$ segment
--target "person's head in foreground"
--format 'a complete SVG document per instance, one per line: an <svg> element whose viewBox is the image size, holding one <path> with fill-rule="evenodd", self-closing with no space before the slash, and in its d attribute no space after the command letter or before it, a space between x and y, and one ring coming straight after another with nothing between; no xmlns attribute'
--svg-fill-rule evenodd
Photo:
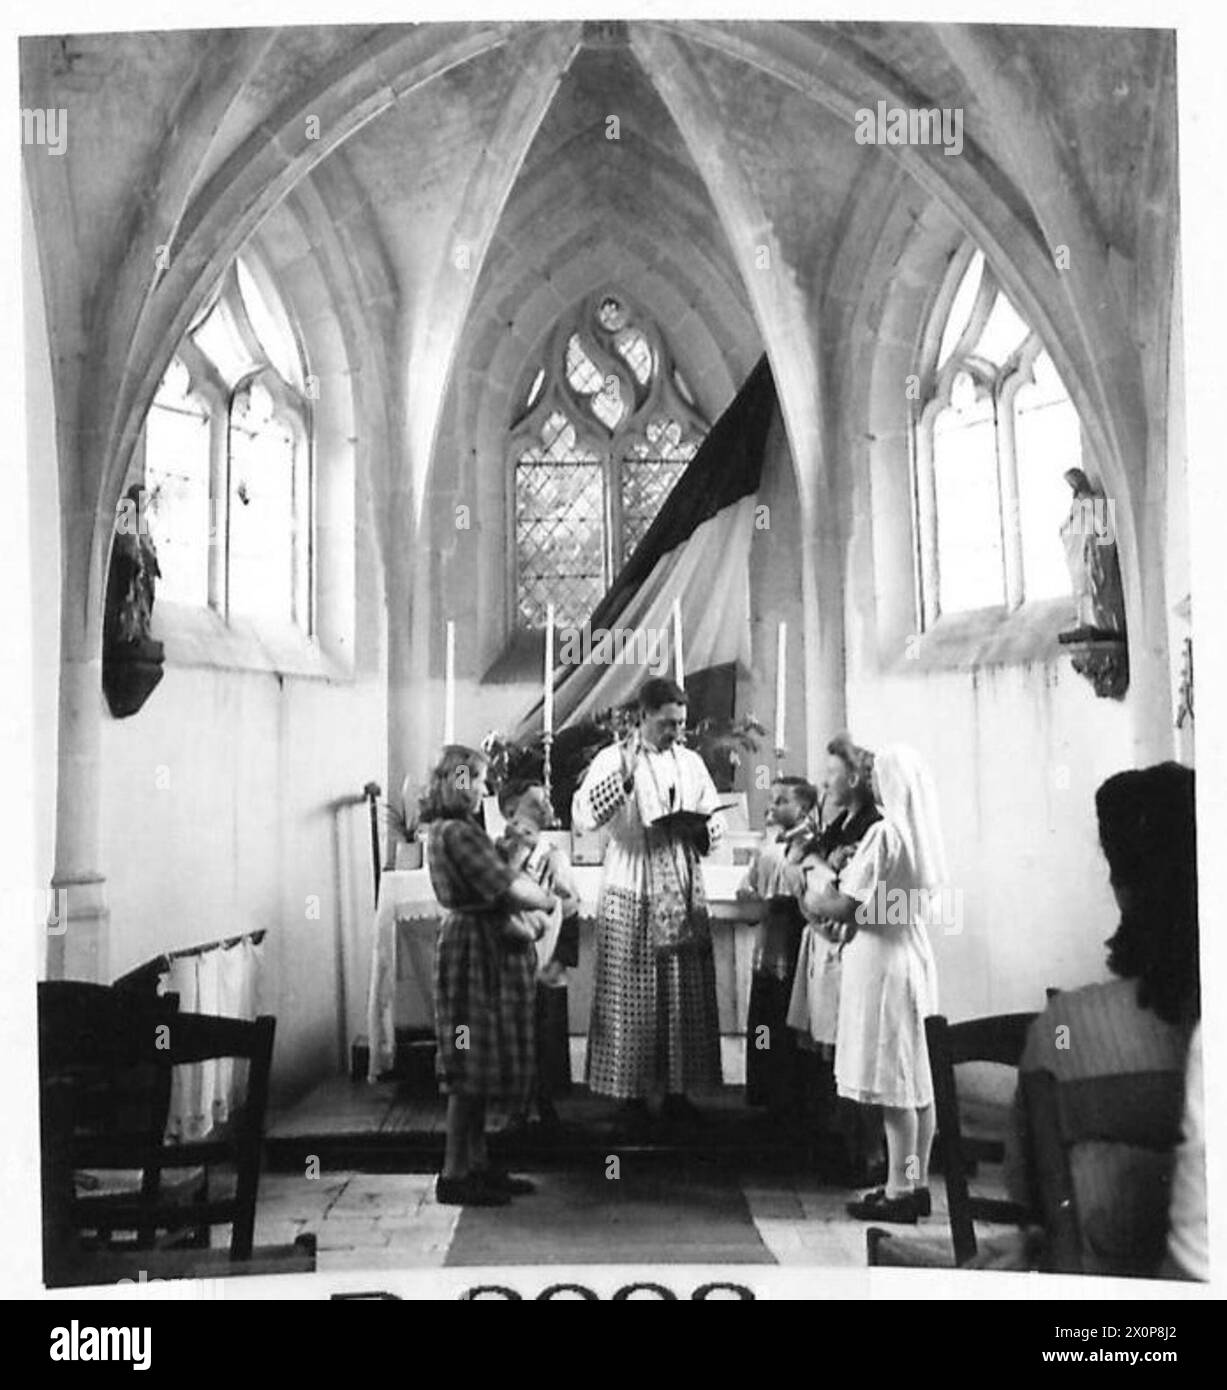
<svg viewBox="0 0 1227 1390"><path fill-rule="evenodd" d="M812 812L817 802L817 789L804 778L797 776L782 776L775 779L771 788L771 801L768 813L768 823L784 831L792 830Z"/></svg>
<svg viewBox="0 0 1227 1390"><path fill-rule="evenodd" d="M828 742L822 784L822 792L826 814L852 813L872 800L872 773L874 758L873 753L855 744L848 733L840 733Z"/></svg>
<svg viewBox="0 0 1227 1390"><path fill-rule="evenodd" d="M1108 968L1120 978L1137 980L1137 1002L1171 1024L1193 1023L1200 1015L1194 789L1194 771L1172 761L1144 769L1125 771L1107 779L1095 793L1100 841L1109 869L1110 881L1122 914L1116 933L1109 940Z"/></svg>
<svg viewBox="0 0 1227 1390"><path fill-rule="evenodd" d="M460 818L475 814L487 792L487 759L480 751L460 745L447 745L443 749L438 763L432 771L429 785L422 799L420 819L424 821Z"/></svg>
<svg viewBox="0 0 1227 1390"><path fill-rule="evenodd" d="M685 692L672 680L656 676L645 682L639 693L640 728L644 742L658 750L665 751L677 742L685 730L687 698Z"/></svg>

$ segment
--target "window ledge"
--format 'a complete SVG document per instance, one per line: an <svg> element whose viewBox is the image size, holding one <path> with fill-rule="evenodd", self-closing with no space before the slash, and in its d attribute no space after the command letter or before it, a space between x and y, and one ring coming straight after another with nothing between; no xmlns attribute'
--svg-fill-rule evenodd
<svg viewBox="0 0 1227 1390"><path fill-rule="evenodd" d="M1057 634L1076 625L1073 599L1064 597L1026 603L1011 613L1000 606L942 616L916 643L909 637L902 652L892 653L888 663L894 674L936 670L965 670L983 667L1055 662L1063 653Z"/></svg>
<svg viewBox="0 0 1227 1390"><path fill-rule="evenodd" d="M492 685L513 684L535 681L539 683L543 678L545 650L545 629L529 630L517 629L511 636L496 659L482 677L482 684Z"/></svg>
<svg viewBox="0 0 1227 1390"><path fill-rule="evenodd" d="M293 625L236 616L228 623L212 608L160 601L153 611L152 636L164 643L167 666L200 667L269 673L284 676L344 682L353 681L354 670L321 649L318 642Z"/></svg>

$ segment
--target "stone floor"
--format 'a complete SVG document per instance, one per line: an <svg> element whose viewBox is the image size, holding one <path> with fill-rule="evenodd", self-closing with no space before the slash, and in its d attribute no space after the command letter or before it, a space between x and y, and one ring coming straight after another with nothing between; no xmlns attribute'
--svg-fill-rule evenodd
<svg viewBox="0 0 1227 1390"><path fill-rule="evenodd" d="M461 1209L435 1203L433 1174L384 1174L325 1172L316 1178L286 1174L269 1174L262 1178L256 1230L256 1244L283 1244L308 1231L318 1238L318 1270L423 1268L443 1266ZM843 1208L851 1193L820 1186L816 1179L754 1176L739 1180L758 1234L778 1265L830 1267L865 1267L865 1223L848 1218ZM916 1238L943 1239L948 1230L940 1181L933 1187L934 1216L916 1227ZM549 1171L530 1174L542 1187L553 1180ZM913 1238L913 1228L893 1227L902 1238ZM530 1204L532 1196L515 1199Z"/></svg>
<svg viewBox="0 0 1227 1390"><path fill-rule="evenodd" d="M282 1245L307 1232L317 1236L318 1270L442 1267L445 1263L462 1209L435 1202L434 1183L443 1148L443 1103L437 1096L423 1097L404 1085L356 1083L333 1077L272 1120L257 1212L256 1244ZM729 1086L704 1101L709 1124L694 1135L652 1140L634 1159L662 1163L674 1174L698 1171L688 1165L716 1163L735 1176L760 1239L778 1265L862 1269L866 1267L866 1225L847 1216L844 1204L858 1192L823 1182L795 1149L762 1129L761 1112L748 1111L741 1088ZM601 1196L575 1190L575 1171L619 1149L609 1104L577 1087L560 1105L568 1139L563 1147L515 1146L494 1155L537 1183L549 1209L591 1226L602 1210ZM701 1208L677 1209L685 1199L685 1182L680 1196L661 1203L659 1213L638 1206L629 1226L630 1240L649 1250L658 1239L665 1260L670 1223ZM943 1182L938 1176L932 1186L934 1214L917 1226L891 1226L899 1241L924 1245L946 1258L950 1248ZM999 1174L983 1165L975 1188L986 1195L1001 1195ZM516 1199L516 1203L533 1203L534 1195Z"/></svg>

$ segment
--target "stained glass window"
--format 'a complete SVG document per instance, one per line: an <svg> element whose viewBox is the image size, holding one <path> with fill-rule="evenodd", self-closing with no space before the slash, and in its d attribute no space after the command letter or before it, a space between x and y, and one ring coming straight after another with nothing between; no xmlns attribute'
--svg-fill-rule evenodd
<svg viewBox="0 0 1227 1390"><path fill-rule="evenodd" d="M558 324L546 359L526 366L522 410L512 430L511 452L515 496L514 537L517 625L529 629L544 626L547 605L553 602L559 626L581 626L640 541L696 452L708 428L687 388L680 384L678 371L659 328L619 292L595 296Z"/></svg>
<svg viewBox="0 0 1227 1390"><path fill-rule="evenodd" d="M681 426L676 420L658 419L648 425L645 438L633 441L623 458L621 473L622 499L622 563L626 561L646 533L663 503L697 451L698 441L693 438L683 439Z"/></svg>

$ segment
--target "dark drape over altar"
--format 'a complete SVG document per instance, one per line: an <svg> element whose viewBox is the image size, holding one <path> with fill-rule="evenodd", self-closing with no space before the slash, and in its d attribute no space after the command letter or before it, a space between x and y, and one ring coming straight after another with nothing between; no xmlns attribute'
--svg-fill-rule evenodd
<svg viewBox="0 0 1227 1390"><path fill-rule="evenodd" d="M727 410L719 418L661 508L655 520L594 611L583 635L559 633L555 670L555 728L582 723L601 711L630 700L645 677L644 654L658 657L652 671L676 671L673 617L675 602L680 609L683 656L692 720L702 715L731 716L737 666L750 667L749 559L768 432L778 404L770 366L764 354ZM517 730L517 740L529 739L542 733L542 701L538 699Z"/></svg>

